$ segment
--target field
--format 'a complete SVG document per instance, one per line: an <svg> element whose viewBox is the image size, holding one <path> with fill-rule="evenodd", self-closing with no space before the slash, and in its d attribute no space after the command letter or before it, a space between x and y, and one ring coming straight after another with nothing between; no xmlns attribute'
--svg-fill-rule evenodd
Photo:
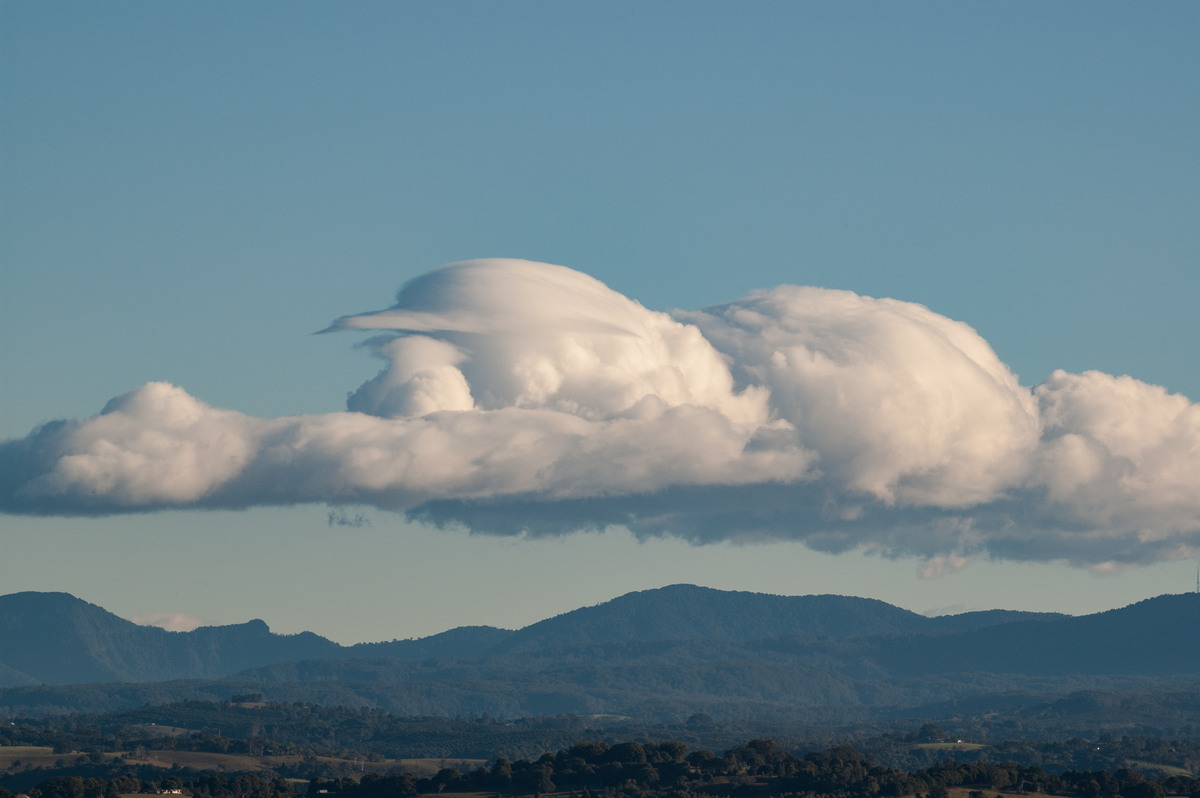
<svg viewBox="0 0 1200 798"><path fill-rule="evenodd" d="M1193 775L1190 771L1184 768L1165 764L1157 763L1141 760L1129 760L1129 764L1133 767L1145 773L1152 774L1160 774L1164 776L1183 776L1185 777Z"/></svg>
<svg viewBox="0 0 1200 798"><path fill-rule="evenodd" d="M166 769L177 765L182 768L223 772L245 772L273 770L281 765L298 763L301 757L291 756L265 756L257 757L245 755L169 750L152 750L147 752L144 759L135 759L128 755L125 760L133 764L145 764ZM415 759L349 760L331 757L317 757L321 761L336 765L349 765L360 773L384 773L399 768L420 777L432 776L444 768L454 768L463 771L474 769L485 762L481 759Z"/></svg>
<svg viewBox="0 0 1200 798"><path fill-rule="evenodd" d="M1005 793L992 790L982 790L977 787L954 787L948 789L950 798L969 798L969 793L977 790L983 792L987 798L1017 798L1017 796L1011 793ZM1058 796L1054 796L1044 793L1034 793L1019 793L1020 798L1061 798Z"/></svg>
<svg viewBox="0 0 1200 798"><path fill-rule="evenodd" d="M126 755L126 762L137 765L147 765L168 769L176 765L187 769L227 772L242 772L264 770L269 770L275 765L298 761L300 757L254 757L243 755L203 752L167 750L148 750L143 758L136 758L131 755Z"/></svg>
<svg viewBox="0 0 1200 798"><path fill-rule="evenodd" d="M51 747L31 746L0 746L0 771L7 771L14 768L19 770L37 767L54 767L56 762L61 761L67 764L74 764L84 757L78 753L55 753Z"/></svg>
<svg viewBox="0 0 1200 798"><path fill-rule="evenodd" d="M52 748L32 746L1 746L0 751L0 772L13 774L37 768L54 769L121 758L126 763L171 771L186 779L187 773L214 772L231 774L260 772L265 774L302 762L300 756L259 756L160 749L138 749L136 758L129 752L81 753L77 751L56 753ZM433 776L443 769L451 768L466 773L484 765L486 760L455 758L355 759L320 757L318 759L337 768L343 773L351 772L357 777L369 773L384 774L403 771L424 779ZM971 798L972 793L983 798L1057 798L1045 793L1013 793L971 786L948 788L949 798ZM1189 772L1182 768L1140 760L1127 760L1128 764L1146 773L1187 776ZM940 751L963 751L983 748L979 744L963 742L922 744L919 748ZM442 798L477 798L495 793L448 792ZM571 793L543 793L543 798L567 798ZM725 778L718 775L716 784L724 784ZM139 795L128 795L121 798L147 798Z"/></svg>
<svg viewBox="0 0 1200 798"><path fill-rule="evenodd" d="M198 771L237 772L269 771L281 765L297 763L301 757L269 756L255 757L246 755L170 750L148 750L143 758L135 758L131 752L110 752L102 755L108 760L122 755L128 763L169 769L175 766ZM464 772L485 764L483 759L387 759L376 761L342 759L320 756L320 760L335 765L348 765L362 773L383 773L400 768L419 777L430 777L443 768L454 768ZM78 752L56 753L50 747L28 746L1 746L0 751L0 772L20 771L37 767L52 768L58 763L73 765L85 760L86 756Z"/></svg>

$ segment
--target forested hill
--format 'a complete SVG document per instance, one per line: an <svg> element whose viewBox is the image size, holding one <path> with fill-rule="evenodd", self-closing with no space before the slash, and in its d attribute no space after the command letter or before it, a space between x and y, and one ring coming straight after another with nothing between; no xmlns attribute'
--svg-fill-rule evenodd
<svg viewBox="0 0 1200 798"><path fill-rule="evenodd" d="M222 627L203 627L188 633L169 632L156 627L140 626L66 593L21 592L0 597L0 685L49 683L54 684L119 681L136 682L186 677L215 678L249 668L281 661L336 656L342 647L310 632L287 636L273 634L261 619Z"/></svg>
<svg viewBox="0 0 1200 798"><path fill-rule="evenodd" d="M931 618L873 599L832 595L782 596L736 591L725 591L683 584L627 594L599 605L579 609L531 625L516 632L497 648L495 652L549 650L560 647L642 641L747 641L781 637L856 638L982 628L1016 620L1031 620L1067 617L1058 614L997 611Z"/></svg>
<svg viewBox="0 0 1200 798"><path fill-rule="evenodd" d="M489 627L463 627L420 639L341 646L315 634L277 635L261 619L230 626L202 627L191 632L172 632L133 623L66 593L21 592L0 597L0 687L42 683L141 682L188 678L220 678L253 667L304 660L378 658L412 661L471 658L526 651L548 651L580 645L685 640L744 641L784 636L859 637L980 628L1019 620L1064 617L1051 614L988 612L930 618L872 599L828 595L789 597L678 585L631 594L539 622L515 632Z"/></svg>
<svg viewBox="0 0 1200 798"><path fill-rule="evenodd" d="M469 626L421 639L342 646L313 634L274 635L261 620L183 633L139 626L66 594L23 593L0 597L0 689L0 715L107 709L183 699L219 700L235 693L262 691L270 700L381 708L401 714L450 716L480 714L511 718L545 714L611 714L648 718L678 718L701 712L724 718L784 718L799 713L831 723L870 717L911 717L936 704L979 713L1056 698L1081 689L1168 689L1196 684L1200 673L1200 594L1162 596L1117 610L1080 617L995 611L929 619L875 600L836 596L782 597L679 585L634 593L511 631ZM1200 713L1186 708L1177 723L1200 723ZM126 682L110 686L46 687L84 683Z"/></svg>

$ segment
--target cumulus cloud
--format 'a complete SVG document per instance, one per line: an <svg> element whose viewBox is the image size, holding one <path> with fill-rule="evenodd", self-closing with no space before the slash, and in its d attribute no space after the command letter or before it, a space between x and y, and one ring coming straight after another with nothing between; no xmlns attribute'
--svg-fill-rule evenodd
<svg viewBox="0 0 1200 798"><path fill-rule="evenodd" d="M973 329L912 303L858 296L850 292L786 286L727 305L681 316L691 321L734 362L741 383L767 388L772 414L795 427L797 441L821 453L821 470L852 494L864 494L885 503L968 506L992 499L1016 481L1038 439L1038 419L1033 399Z"/></svg>
<svg viewBox="0 0 1200 798"><path fill-rule="evenodd" d="M464 526L483 533L549 535L620 525L641 536L673 535L692 541L794 539L821 551L863 550L925 559L928 577L963 567L975 556L1059 560L1101 569L1192 555L1200 548L1200 405L1129 377L1056 372L1035 388L1024 388L976 331L917 304L810 287L785 286L713 308L667 313L650 310L586 275L560 266L498 259L453 263L406 283L389 309L340 317L328 331L370 330L366 344L386 366L349 396L347 412L265 419L211 407L176 386L153 382L111 401L95 418L54 422L0 445L0 508L13 513L104 514L186 507L243 507L311 502L374 506L437 525Z"/></svg>
<svg viewBox="0 0 1200 798"><path fill-rule="evenodd" d="M192 631L199 627L209 625L208 621L182 613L168 612L159 612L134 618L133 622L139 625L155 627L174 632L183 632Z"/></svg>
<svg viewBox="0 0 1200 798"><path fill-rule="evenodd" d="M590 420L606 420L627 413L644 399L672 407L686 405L713 409L735 422L763 423L766 393L756 385L736 393L727 363L696 327L647 309L588 276L566 268L514 259L454 263L407 283L398 294L396 305L384 311L342 317L330 328L385 330L391 334L371 341L376 352L390 363L383 373L360 388L350 399L350 409L387 417L425 415L440 410L548 409Z"/></svg>

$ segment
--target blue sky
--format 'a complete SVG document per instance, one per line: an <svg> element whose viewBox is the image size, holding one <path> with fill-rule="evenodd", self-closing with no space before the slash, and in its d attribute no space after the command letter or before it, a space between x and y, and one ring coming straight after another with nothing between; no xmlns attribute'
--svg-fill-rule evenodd
<svg viewBox="0 0 1200 798"><path fill-rule="evenodd" d="M472 3L5 3L0 6L0 182L2 437L19 440L50 419L85 419L148 381L169 381L209 405L263 418L342 412L349 394L381 369L354 332L312 336L339 317L389 307L400 285L443 264L468 258L516 257L570 266L654 311L710 307L786 283L910 301L972 326L1027 388L1059 370L1123 375L1200 399L1195 306L1200 296L1200 53L1200 10L1192 3ZM513 627L624 592L678 582L789 594L828 592L875 596L918 611L998 607L1089 612L1192 587L1196 558L1161 559L1104 577L1059 563L985 556L937 579L919 579L922 557L819 553L798 541L693 545L671 537L639 543L626 531L532 539L436 530L365 504L335 510L368 526L331 525L326 503L241 510L172 509L83 517L3 515L2 590L66 590L131 618L174 612L221 624L261 616L280 632L310 629L345 642L415 636L471 622Z"/></svg>

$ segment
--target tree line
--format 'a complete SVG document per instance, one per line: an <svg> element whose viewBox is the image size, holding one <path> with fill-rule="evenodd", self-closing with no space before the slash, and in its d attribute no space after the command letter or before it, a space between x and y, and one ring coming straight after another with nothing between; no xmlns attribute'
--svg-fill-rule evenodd
<svg viewBox="0 0 1200 798"><path fill-rule="evenodd" d="M312 778L306 793L334 798L408 798L412 796L472 792L501 796L565 794L574 798L696 798L700 796L728 796L732 798L948 798L950 788L968 788L968 798L995 798L1025 793L1043 793L1071 798L1200 798L1200 779L1186 775L1152 776L1130 767L1109 771L1068 770L1052 774L1036 766L1001 763L945 761L913 772L880 765L847 744L798 757L769 739L756 739L720 754L692 749L679 741L609 743L598 741L584 742L532 759L499 759L464 773L448 767L425 779L397 769L387 773L369 773L359 778ZM295 781L257 774L170 774L158 781L147 781L127 773L110 777L54 776L27 791L30 798L114 798L132 793L178 790L197 798L292 798L299 792ZM0 798L13 798L12 793L0 787Z"/></svg>
<svg viewBox="0 0 1200 798"><path fill-rule="evenodd" d="M1147 760L1184 767L1188 761L1200 762L1200 726L1191 736L1106 734L1098 727L1086 732L1056 730L1041 735L1009 725L991 729L957 721L942 728L927 724L912 732L919 721L893 725L866 723L831 730L813 726L809 716L786 723L745 723L696 713L675 723L649 724L624 718L557 716L499 719L487 716L445 717L400 716L379 709L249 701L262 695L248 692L226 701L187 701L91 715L77 714L30 718L0 715L0 745L48 746L60 753L133 750L136 746L255 755L311 755L349 759L401 757L482 759L536 757L582 739L603 740L611 744L626 740L679 740L692 749L727 750L751 738L770 738L792 751L820 750L848 740L876 761L910 772L935 765L946 753L919 744L964 738L983 744L981 748L955 752L955 757L1038 765L1050 770L1116 770L1127 760ZM1151 704L1145 711L1163 710L1163 704ZM166 727L174 727L179 733L163 734ZM291 776L327 775L314 772Z"/></svg>

